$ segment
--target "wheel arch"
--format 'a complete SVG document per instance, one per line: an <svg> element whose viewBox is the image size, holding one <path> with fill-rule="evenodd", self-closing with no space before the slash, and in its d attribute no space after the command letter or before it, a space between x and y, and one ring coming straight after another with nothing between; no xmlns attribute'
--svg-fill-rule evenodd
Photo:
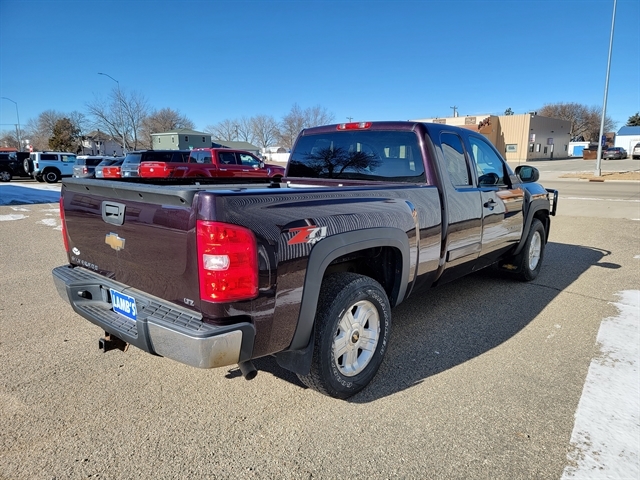
<svg viewBox="0 0 640 480"><path fill-rule="evenodd" d="M410 248L407 233L399 229L387 227L379 227L343 233L325 238L314 246L309 256L297 326L288 350L274 354L280 366L297 373L308 374L313 353L314 325L319 296L323 280L332 267L342 260L377 249L388 263L375 273L356 270L348 270L371 277L380 283L386 292L392 307L404 298L407 289L410 266ZM393 281L389 281L388 273L393 269Z"/></svg>
<svg viewBox="0 0 640 480"><path fill-rule="evenodd" d="M548 204L542 200L532 201L529 209L527 211L526 217L520 241L512 255L518 255L523 248L534 218L540 220L545 229L545 244L548 240L550 227L550 217Z"/></svg>

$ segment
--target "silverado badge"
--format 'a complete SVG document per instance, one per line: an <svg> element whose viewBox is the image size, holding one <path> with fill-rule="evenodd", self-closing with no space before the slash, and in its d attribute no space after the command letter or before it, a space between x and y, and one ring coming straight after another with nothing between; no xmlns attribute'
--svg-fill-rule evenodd
<svg viewBox="0 0 640 480"><path fill-rule="evenodd" d="M105 243L113 249L117 251L124 249L125 243L125 239L118 236L118 234L112 232L107 234L105 238Z"/></svg>

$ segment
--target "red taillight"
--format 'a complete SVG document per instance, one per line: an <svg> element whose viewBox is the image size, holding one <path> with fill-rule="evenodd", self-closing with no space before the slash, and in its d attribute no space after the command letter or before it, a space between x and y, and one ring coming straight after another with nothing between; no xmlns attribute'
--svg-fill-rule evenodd
<svg viewBox="0 0 640 480"><path fill-rule="evenodd" d="M373 122L354 122L350 123L343 123L338 125L337 128L339 130L350 130L367 129L371 127L372 123Z"/></svg>
<svg viewBox="0 0 640 480"><path fill-rule="evenodd" d="M87 174L88 173L88 169L85 165L83 168L82 166L82 172L83 174Z"/></svg>
<svg viewBox="0 0 640 480"><path fill-rule="evenodd" d="M60 216L62 228L62 233L64 246L67 253L69 252L69 246L67 234L65 217L64 213L63 200L64 199L60 198L59 205L60 212Z"/></svg>
<svg viewBox="0 0 640 480"><path fill-rule="evenodd" d="M258 271L257 242L252 232L246 228L230 224L197 220L196 229L199 279L200 285L200 298L205 301L214 302L224 302L246 300L256 298L258 291Z"/></svg>

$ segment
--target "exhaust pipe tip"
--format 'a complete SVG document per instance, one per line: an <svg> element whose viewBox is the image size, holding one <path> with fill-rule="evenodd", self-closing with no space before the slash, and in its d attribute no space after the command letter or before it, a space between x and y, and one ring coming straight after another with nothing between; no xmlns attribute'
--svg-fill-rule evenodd
<svg viewBox="0 0 640 480"><path fill-rule="evenodd" d="M254 365L250 360L245 362L239 362L238 366L243 376L246 380L250 380L254 379L257 375L257 370Z"/></svg>

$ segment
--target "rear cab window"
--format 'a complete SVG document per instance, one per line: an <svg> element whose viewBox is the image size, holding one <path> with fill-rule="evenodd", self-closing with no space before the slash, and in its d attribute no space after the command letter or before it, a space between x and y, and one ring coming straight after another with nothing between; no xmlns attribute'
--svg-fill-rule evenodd
<svg viewBox="0 0 640 480"><path fill-rule="evenodd" d="M330 179L378 181L392 181L412 183L425 182L426 176L417 137L414 132L396 131L358 131L327 133L303 136L299 138L289 161L288 177Z"/></svg>

